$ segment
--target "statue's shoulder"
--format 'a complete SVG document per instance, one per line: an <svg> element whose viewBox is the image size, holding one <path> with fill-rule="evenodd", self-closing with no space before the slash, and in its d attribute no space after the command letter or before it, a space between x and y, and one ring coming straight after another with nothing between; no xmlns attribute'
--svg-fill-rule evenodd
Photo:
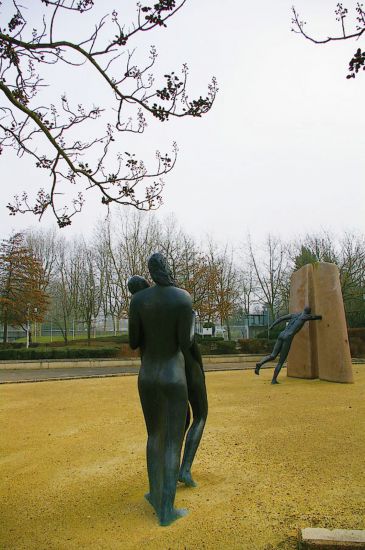
<svg viewBox="0 0 365 550"><path fill-rule="evenodd" d="M136 306L141 303L142 303L148 298L149 294L153 287L149 287L147 288L139 291L134 294L131 298L130 304L132 308L132 306Z"/></svg>
<svg viewBox="0 0 365 550"><path fill-rule="evenodd" d="M169 287L172 289L177 298L178 297L181 302L184 303L191 305L192 304L192 300L190 295L186 290L176 287Z"/></svg>

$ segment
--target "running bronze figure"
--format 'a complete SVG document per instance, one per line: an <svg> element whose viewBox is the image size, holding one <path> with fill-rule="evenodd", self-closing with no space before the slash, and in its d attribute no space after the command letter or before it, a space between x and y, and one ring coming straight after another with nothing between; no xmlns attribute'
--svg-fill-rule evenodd
<svg viewBox="0 0 365 550"><path fill-rule="evenodd" d="M269 331L278 324L285 321L290 321L285 328L279 335L274 346L274 348L270 355L266 356L256 364L255 374L259 375L260 368L264 364L275 359L280 354L279 361L274 371L274 373L271 384L278 384L277 378L284 363L287 357L294 337L301 329L307 321L317 320L321 320L323 316L317 315L312 315L310 306L306 306L302 312L285 315L275 320L269 328Z"/></svg>

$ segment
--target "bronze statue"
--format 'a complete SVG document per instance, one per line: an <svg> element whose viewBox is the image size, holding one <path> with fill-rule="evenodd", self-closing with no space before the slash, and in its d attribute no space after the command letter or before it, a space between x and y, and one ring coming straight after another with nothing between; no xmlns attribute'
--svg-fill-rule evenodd
<svg viewBox="0 0 365 550"><path fill-rule="evenodd" d="M150 491L145 497L155 509L161 525L168 525L180 517L186 514L186 510L174 509L174 503L178 479L189 485L194 485L191 475L191 465L197 449L205 423L207 408L204 404L204 396L198 396L197 386L202 380L205 391L204 377L201 367L201 357L192 344L192 305L190 296L187 292L174 286L174 282L165 258L160 254L153 254L148 263L149 271L156 286L148 287L148 282L140 278L132 278L129 283L130 292L135 292L131 300L129 318L129 334L130 344L133 349L141 348L141 367L138 380L138 387L148 434L147 449L147 463ZM180 470L180 459L188 408L188 395L187 378L191 385L191 401L194 417L193 423L188 433L183 461Z"/></svg>
<svg viewBox="0 0 365 550"><path fill-rule="evenodd" d="M288 355L295 334L297 334L307 321L318 320L322 319L322 316L318 315L312 315L310 306L306 306L302 312L286 315L279 318L273 322L269 329L270 330L278 324L285 321L290 321L285 328L279 335L274 346L274 348L270 355L266 356L256 364L255 374L259 375L260 368L264 364L275 359L278 355L280 353L279 361L275 369L271 384L278 384L277 378L284 363Z"/></svg>
<svg viewBox="0 0 365 550"><path fill-rule="evenodd" d="M192 478L191 473L192 464L200 442L205 425L208 412L208 406L207 397L202 359L199 347L195 341L194 337L195 327L195 312L193 312L191 335L192 344L187 353L184 353L185 363L185 369L188 391L188 398L193 414L193 422L187 434L182 462L179 475L179 480L189 486L197 486Z"/></svg>

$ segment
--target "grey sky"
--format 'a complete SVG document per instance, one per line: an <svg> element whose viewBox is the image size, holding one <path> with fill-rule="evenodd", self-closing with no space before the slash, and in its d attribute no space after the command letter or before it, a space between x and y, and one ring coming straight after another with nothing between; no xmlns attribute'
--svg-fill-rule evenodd
<svg viewBox="0 0 365 550"><path fill-rule="evenodd" d="M174 213L183 227L198 237L208 233L221 240L239 243L249 231L254 239L260 239L268 232L288 237L325 227L338 233L346 229L365 230L364 139L365 119L363 105L365 72L353 80L346 80L347 62L360 43L344 42L317 47L291 31L291 0L264 0L259 3L207 0L189 1L170 21L166 30L148 32L135 44L141 57L150 44L156 45L159 55L156 71L163 75L187 62L190 69L190 97L203 94L212 75L218 78L219 92L211 112L202 119L185 119L163 123L151 120L144 136L123 136L122 151L139 150L145 158L153 160L155 148L165 151L175 139L180 149L177 167L165 178L164 203L157 216ZM28 161L6 154L0 156L1 180L1 233L5 237L11 230L37 224L32 215L9 217L5 208L15 192L36 190L40 180L44 186L48 179ZM340 31L334 15L336 1L298 0L294 5L307 23L306 30L320 37ZM74 221L72 227L62 230L64 234L89 233L93 223L104 211L97 193L89 193L84 210ZM58 73L57 85L60 91L75 90L86 82L89 89L81 100L102 104L108 101L105 89L83 74L71 83L66 75ZM108 12L117 3L112 1L97 10L100 14ZM51 215L46 215L43 224L47 226L54 224ZM81 16L73 29L80 30ZM354 11L355 1L345 4ZM127 2L133 9L135 2Z"/></svg>

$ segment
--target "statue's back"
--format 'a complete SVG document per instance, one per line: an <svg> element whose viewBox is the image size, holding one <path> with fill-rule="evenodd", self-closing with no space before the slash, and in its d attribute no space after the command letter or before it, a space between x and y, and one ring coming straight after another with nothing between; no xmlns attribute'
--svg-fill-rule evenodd
<svg viewBox="0 0 365 550"><path fill-rule="evenodd" d="M143 356L156 357L166 357L177 353L178 349L190 345L190 330L192 319L192 308L191 299L188 293L181 289L171 286L161 286L157 285L140 292L135 295L131 304L131 310L136 309L140 323L140 327L142 335Z"/></svg>

